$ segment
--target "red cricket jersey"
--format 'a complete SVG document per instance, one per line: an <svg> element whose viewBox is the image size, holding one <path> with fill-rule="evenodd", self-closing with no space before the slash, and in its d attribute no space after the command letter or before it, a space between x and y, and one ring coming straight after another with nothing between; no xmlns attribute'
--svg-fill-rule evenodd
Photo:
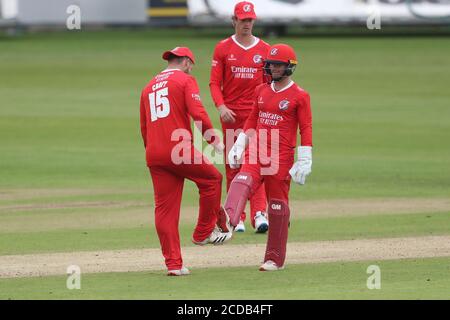
<svg viewBox="0 0 450 320"><path fill-rule="evenodd" d="M234 35L216 44L215 48L212 63L210 78L210 88L211 94L216 106L224 104L229 108L236 112L242 111L250 112L253 105L253 96L255 88L264 82L263 69L264 61L270 46L265 42L256 37L254 44L247 48L238 43Z"/></svg>
<svg viewBox="0 0 450 320"><path fill-rule="evenodd" d="M278 129L279 135L279 164L292 164L294 160L295 149L297 142L297 127L301 136L301 146L312 146L312 117L310 103L310 95L292 81L286 87L278 91L275 91L273 84L263 84L256 88L255 92L254 101L255 105L245 125L244 130L252 128L257 130L259 140L262 136L258 133L262 129L267 129L267 141L264 140L270 152L271 146L271 130Z"/></svg>
<svg viewBox="0 0 450 320"><path fill-rule="evenodd" d="M213 128L210 119L201 102L200 98L198 85L194 77L183 72L177 69L168 69L163 71L150 81L142 91L140 103L140 116L141 132L146 150L146 155L147 165L165 164L171 162L171 152L173 147L179 143L179 140L173 142L172 135L177 129L183 129L187 130L192 142L192 134L189 116L202 123L202 135L205 131ZM218 142L215 137L210 139L210 141Z"/></svg>

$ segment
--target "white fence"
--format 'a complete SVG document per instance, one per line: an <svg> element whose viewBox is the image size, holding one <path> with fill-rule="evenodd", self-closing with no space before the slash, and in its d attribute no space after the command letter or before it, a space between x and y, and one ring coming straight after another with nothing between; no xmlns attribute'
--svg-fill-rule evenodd
<svg viewBox="0 0 450 320"><path fill-rule="evenodd" d="M450 0L252 0L260 24L290 24L294 23L319 25L324 24L359 23L365 22L369 16L376 14L380 16L383 23L398 24L443 23L450 24ZM240 0L189 0L190 21L194 24L205 24L219 22L230 21L234 5Z"/></svg>
<svg viewBox="0 0 450 320"><path fill-rule="evenodd" d="M329 25L353 23L364 23L370 15L375 14L379 15L383 24L450 24L450 0L250 0L254 3L260 25L288 25L302 24ZM101 24L146 25L150 20L149 0L0 0L0 18L16 20L20 25L64 25L67 18L67 8L71 5L78 5L81 10L82 24ZM191 25L198 25L229 24L234 5L240 0L188 0L188 20ZM170 6L171 0L160 0Z"/></svg>
<svg viewBox="0 0 450 320"><path fill-rule="evenodd" d="M67 8L72 5L78 6L81 10L81 18L83 24L110 24L143 25L148 22L147 10L148 0L1 0L3 4L8 3L10 8L15 6L16 10L10 10L10 15L15 15L14 18L22 25L32 26L41 25L45 25L64 26L68 17Z"/></svg>

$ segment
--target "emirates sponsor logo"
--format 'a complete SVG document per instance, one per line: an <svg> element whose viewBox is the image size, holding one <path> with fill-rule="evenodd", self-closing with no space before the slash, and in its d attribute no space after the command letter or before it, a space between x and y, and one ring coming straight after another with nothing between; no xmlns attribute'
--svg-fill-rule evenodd
<svg viewBox="0 0 450 320"><path fill-rule="evenodd" d="M232 66L231 69L233 73L241 72L248 73L257 73L258 69L257 68L245 67L240 67Z"/></svg>
<svg viewBox="0 0 450 320"><path fill-rule="evenodd" d="M273 126L277 126L280 121L283 121L283 116L274 113L262 111L260 111L259 114L259 120L261 124L266 125Z"/></svg>
<svg viewBox="0 0 450 320"><path fill-rule="evenodd" d="M231 70L233 74L234 78L245 79L253 79L258 71L258 69L257 68L247 67L241 67L231 66Z"/></svg>

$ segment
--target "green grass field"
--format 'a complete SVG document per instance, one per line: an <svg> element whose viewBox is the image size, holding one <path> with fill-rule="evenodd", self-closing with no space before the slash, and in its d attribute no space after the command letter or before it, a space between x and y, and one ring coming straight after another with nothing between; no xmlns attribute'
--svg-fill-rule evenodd
<svg viewBox="0 0 450 320"><path fill-rule="evenodd" d="M115 273L90 274L82 277L81 290L66 290L66 276L57 276L45 278L33 278L7 279L0 282L8 291L0 290L0 299L169 299L263 299L409 299L448 299L450 258L409 260L377 262L371 261L360 263L334 263L307 265L291 265L281 274L255 272L255 268L217 268L196 270L191 276L179 278L165 277L162 272ZM367 277L366 268L373 263L378 264L382 271L382 282L380 290L368 289L366 285ZM226 281L217 280L225 277Z"/></svg>
<svg viewBox="0 0 450 320"><path fill-rule="evenodd" d="M144 84L166 66L161 57L162 51L187 44L194 52L199 62L193 72L199 83L204 104L215 126L219 129L219 120L208 91L209 67L214 44L227 34L179 30L171 31L115 30L111 31L37 33L15 38L0 37L0 256L40 253L123 249L157 248L159 244L152 221L153 197L151 181L145 163L139 128L139 96ZM313 111L314 157L313 172L304 187L292 185L290 198L298 202L301 211L302 202L344 199L361 203L369 199L389 199L429 201L450 199L450 37L345 37L337 38L292 36L287 38L267 39L270 43L287 42L297 50L301 62L293 78L311 94ZM83 275L82 290L69 291L65 287L65 276L0 279L0 299L233 299L259 299L267 296L253 284L262 279L274 299L450 299L450 266L449 253L444 257L385 261L341 262L290 265L282 272L275 274L259 274L254 267L196 269L191 277L180 279L167 279L162 271L89 274ZM289 238L293 242L332 240L450 235L450 206L443 205L418 212L401 212L395 208L387 214L370 214L308 217L293 220ZM367 290L365 269L371 264L381 265L383 277L382 290ZM250 231L237 235L230 245L264 243L266 238ZM187 181L183 198L183 209L196 207L198 199L195 185ZM190 237L195 219L182 220L180 229L183 246L191 246Z"/></svg>

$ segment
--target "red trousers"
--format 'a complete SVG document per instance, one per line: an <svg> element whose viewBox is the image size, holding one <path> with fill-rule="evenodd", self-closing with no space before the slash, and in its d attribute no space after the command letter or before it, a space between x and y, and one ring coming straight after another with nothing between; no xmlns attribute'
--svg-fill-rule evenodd
<svg viewBox="0 0 450 320"><path fill-rule="evenodd" d="M183 264L181 253L179 231L178 229L183 188L185 179L191 180L197 185L199 192L199 213L197 223L192 238L196 241L202 241L210 235L215 226L217 219L217 214L220 208L221 196L222 174L198 151L193 148L193 156L202 159L202 164L182 164L176 165L172 163L168 163L163 165L150 165L149 168L153 183L155 203L155 224L166 266L169 270L180 269Z"/></svg>
<svg viewBox="0 0 450 320"><path fill-rule="evenodd" d="M246 121L248 117L248 113L237 113L236 111L235 122L233 123L226 123L221 121L224 138L224 143L226 147L226 152L224 152L225 160L225 167L227 188L226 189L228 193L230 185L235 176L240 172L241 168L233 169L229 166L227 157L228 153L231 149L236 139L238 134L235 135L235 139L232 141L227 141L227 137L226 130L229 129L236 130L240 129L242 130ZM260 187L255 191L250 199L250 212L251 224L255 229L255 218L256 212L261 211L265 212L267 207L266 202L266 196L264 186L260 184ZM241 215L241 220L245 222L246 216L245 210Z"/></svg>
<svg viewBox="0 0 450 320"><path fill-rule="evenodd" d="M291 178L288 172L293 165L280 165L278 169L276 174L268 175L261 175L261 167L259 163L253 164L246 163L242 165L241 172L251 174L252 178L252 184L251 188L250 195L251 196L258 192L263 184L265 188L265 193L267 197L267 203L271 199L275 199L282 200L289 204L289 194Z"/></svg>

